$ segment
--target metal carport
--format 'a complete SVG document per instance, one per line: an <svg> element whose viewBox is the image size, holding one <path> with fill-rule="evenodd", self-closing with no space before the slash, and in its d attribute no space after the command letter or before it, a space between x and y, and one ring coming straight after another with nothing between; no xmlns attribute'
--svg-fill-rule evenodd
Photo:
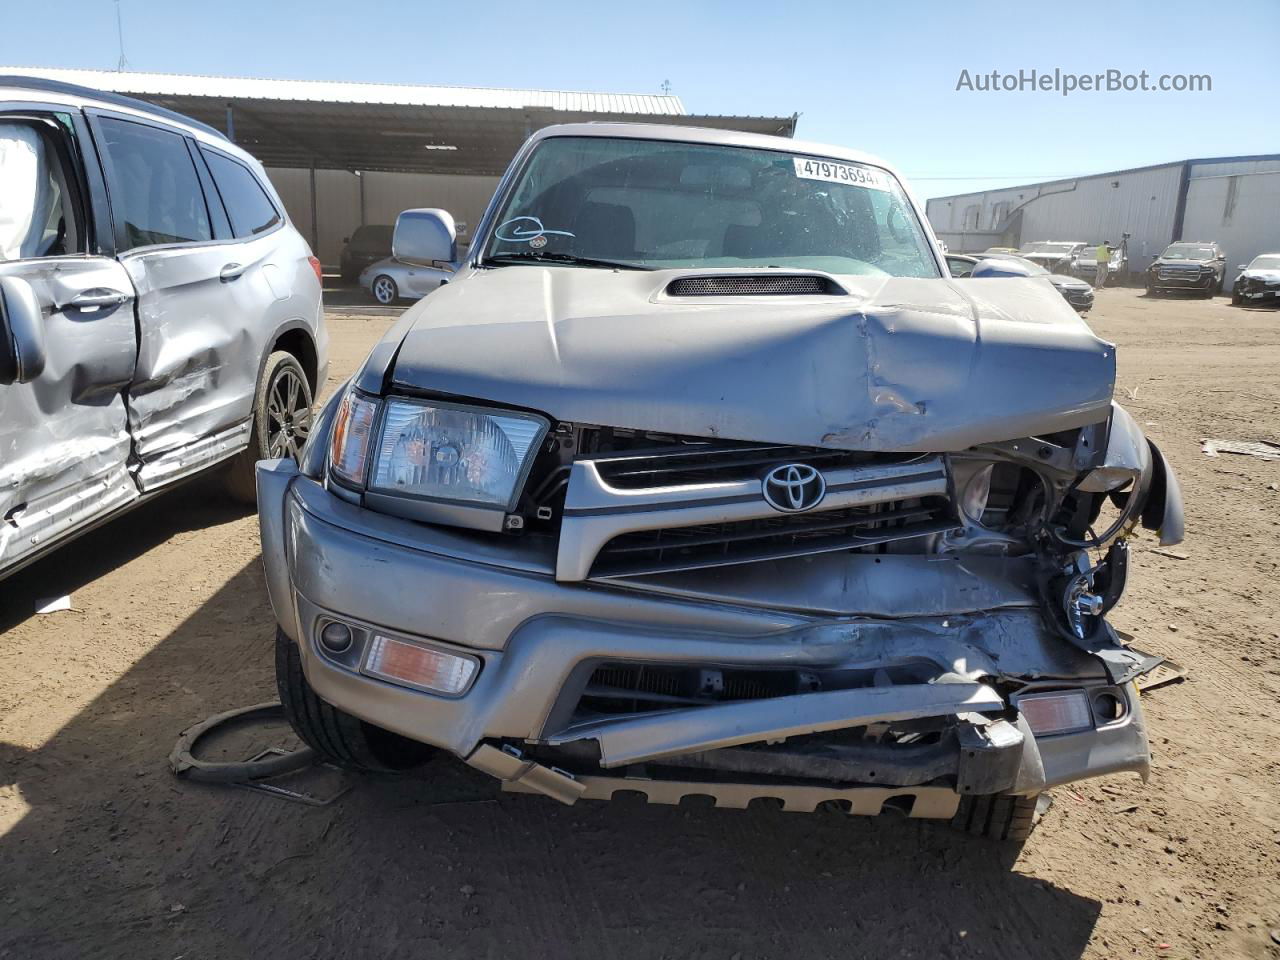
<svg viewBox="0 0 1280 960"><path fill-rule="evenodd" d="M335 263L344 236L363 223L388 223L401 208L424 205L449 207L464 226L475 223L508 161L529 134L549 124L590 121L663 122L793 136L797 117L762 117L689 114L678 96L243 78L44 68L0 67L0 73L39 76L133 96L190 116L220 130L260 159L267 168L294 220L326 264Z"/></svg>

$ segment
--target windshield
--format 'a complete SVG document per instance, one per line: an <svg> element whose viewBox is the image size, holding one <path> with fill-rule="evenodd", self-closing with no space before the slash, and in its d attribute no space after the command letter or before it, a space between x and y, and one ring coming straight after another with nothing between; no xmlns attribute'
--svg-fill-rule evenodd
<svg viewBox="0 0 1280 960"><path fill-rule="evenodd" d="M1280 255L1263 255L1255 258L1249 265L1249 269L1268 270L1280 270Z"/></svg>
<svg viewBox="0 0 1280 960"><path fill-rule="evenodd" d="M1215 258L1211 247L1194 244L1173 244L1166 249L1162 256L1164 259L1177 260L1209 260Z"/></svg>
<svg viewBox="0 0 1280 960"><path fill-rule="evenodd" d="M1075 248L1076 244L1068 242L1034 242L1028 244L1018 251L1021 255L1032 254L1069 254Z"/></svg>
<svg viewBox="0 0 1280 960"><path fill-rule="evenodd" d="M561 137L542 141L523 168L498 218L484 253L485 262L579 262L596 266L617 264L649 269L691 267L787 267L846 274L936 277L940 275L921 228L897 181L880 168L765 150L653 140Z"/></svg>

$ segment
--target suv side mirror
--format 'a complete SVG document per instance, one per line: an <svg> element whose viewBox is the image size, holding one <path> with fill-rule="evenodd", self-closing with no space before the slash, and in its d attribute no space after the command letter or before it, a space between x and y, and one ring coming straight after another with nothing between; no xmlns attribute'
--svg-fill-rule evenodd
<svg viewBox="0 0 1280 960"><path fill-rule="evenodd" d="M992 259L978 261L969 276L973 278L1002 278L1025 277L1031 276L1029 270L1021 265L1010 261L1003 261Z"/></svg>
<svg viewBox="0 0 1280 960"><path fill-rule="evenodd" d="M46 353L42 311L32 287L25 280L15 277L0 277L0 385L31 382L43 372L46 361Z"/></svg>
<svg viewBox="0 0 1280 960"><path fill-rule="evenodd" d="M457 256L456 230L453 216L445 210L433 208L405 210L398 216L394 230L392 245L392 257L407 263L428 266L438 261L453 263Z"/></svg>

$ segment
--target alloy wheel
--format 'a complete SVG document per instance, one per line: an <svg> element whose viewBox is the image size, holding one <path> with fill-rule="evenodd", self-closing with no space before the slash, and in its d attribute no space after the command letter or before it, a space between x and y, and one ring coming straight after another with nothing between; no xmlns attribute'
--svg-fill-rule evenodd
<svg viewBox="0 0 1280 960"><path fill-rule="evenodd" d="M309 391L296 370L287 367L278 372L271 385L268 395L267 415L268 425L268 452L270 457L285 457L298 460L311 426L312 413Z"/></svg>

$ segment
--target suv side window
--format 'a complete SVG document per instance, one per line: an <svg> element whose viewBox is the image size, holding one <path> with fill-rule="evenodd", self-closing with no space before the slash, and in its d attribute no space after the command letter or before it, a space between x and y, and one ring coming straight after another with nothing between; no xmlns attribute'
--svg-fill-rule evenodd
<svg viewBox="0 0 1280 960"><path fill-rule="evenodd" d="M256 177L246 166L217 152L200 148L207 163L230 220L235 238L244 238L267 232L279 224L282 218Z"/></svg>
<svg viewBox="0 0 1280 960"><path fill-rule="evenodd" d="M0 261L50 257L82 252L84 231L77 214L72 173L56 139L60 132L52 122L0 118Z"/></svg>
<svg viewBox="0 0 1280 960"><path fill-rule="evenodd" d="M144 124L102 116L98 121L105 140L103 145L108 158L108 183L113 215L122 231L125 250L150 245L210 241L213 237L208 210L195 166L183 135Z"/></svg>

